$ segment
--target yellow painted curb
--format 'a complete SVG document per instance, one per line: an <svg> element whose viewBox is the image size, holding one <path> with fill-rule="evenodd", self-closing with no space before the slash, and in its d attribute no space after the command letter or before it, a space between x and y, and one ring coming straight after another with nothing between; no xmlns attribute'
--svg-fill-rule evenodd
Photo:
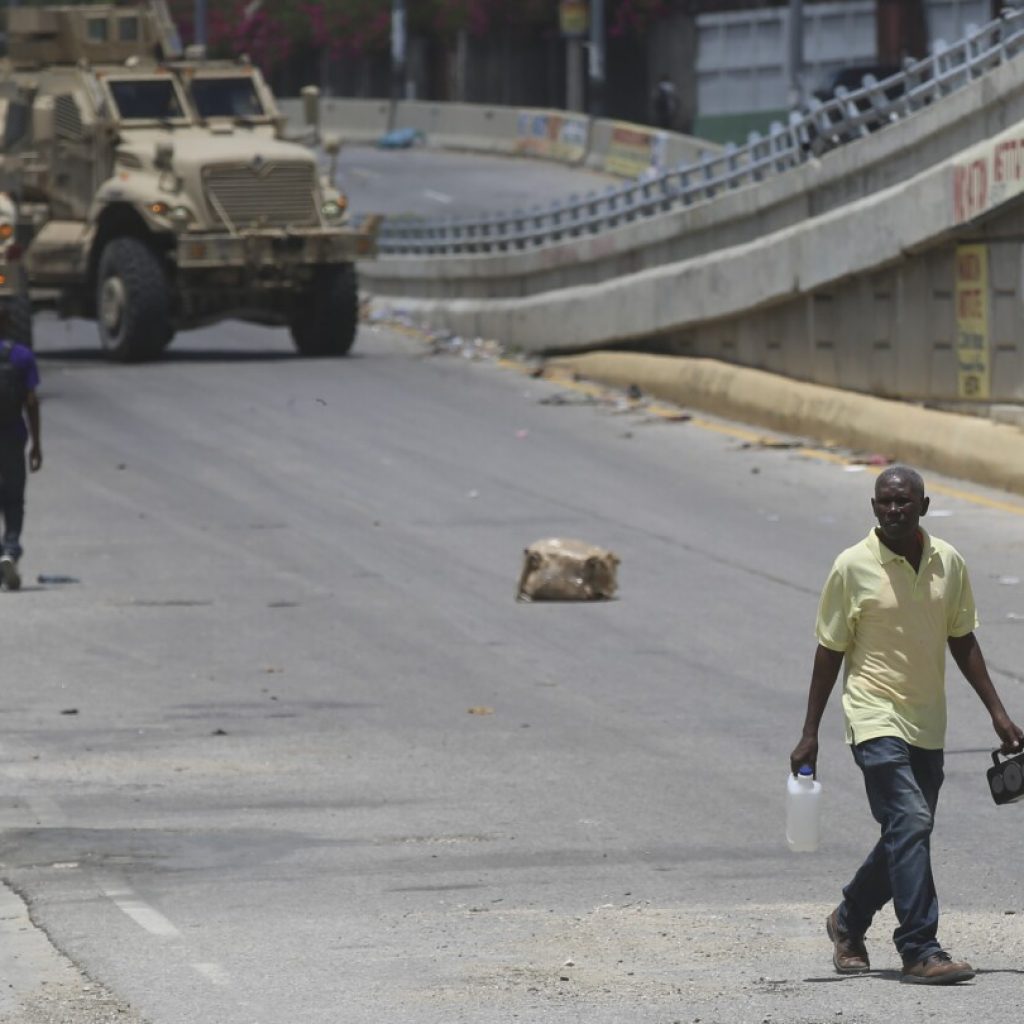
<svg viewBox="0 0 1024 1024"><path fill-rule="evenodd" d="M751 368L732 365L709 359L652 355L624 352L597 352L551 359L545 366L622 387L635 385L646 393L677 404L789 434L887 455L917 467L1024 495L1024 433L1016 427L980 418L926 409L914 405L797 381Z"/></svg>

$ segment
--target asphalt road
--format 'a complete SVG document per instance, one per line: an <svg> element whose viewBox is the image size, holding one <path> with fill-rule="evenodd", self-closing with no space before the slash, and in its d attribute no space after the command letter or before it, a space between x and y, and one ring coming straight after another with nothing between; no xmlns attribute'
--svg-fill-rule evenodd
<svg viewBox="0 0 1024 1024"><path fill-rule="evenodd" d="M787 759L802 722L817 593L834 553L868 531L871 472L829 454L763 445L736 424L665 420L621 400L582 405L579 393L489 362L431 353L417 337L366 326L348 360L295 359L285 332L229 325L180 337L160 364L112 368L96 358L93 326L39 320L46 465L31 481L24 592L0 595L4 628L0 756L0 877L26 898L35 922L83 974L11 1012L10 1024L140 1019L155 1024L547 1022L1015 1021L1024 933L1019 862L1020 808L994 808L983 785L993 737L979 702L952 676L948 767L935 850L946 943L984 970L974 984L940 992L899 985L885 919L870 943L877 973L849 980L834 976L822 922L875 832L832 704L822 734L826 841L818 855L790 855L781 838ZM1024 720L1019 658L1024 627L1024 507L1012 498L935 479L932 528L968 555L984 622L980 635L1011 713ZM621 558L619 599L602 604L521 604L512 600L523 546L543 536L575 536L613 548ZM38 574L77 581L36 584Z"/></svg>
<svg viewBox="0 0 1024 1024"><path fill-rule="evenodd" d="M554 201L623 184L621 179L601 173L532 158L513 158L454 152L415 147L403 150L382 150L369 146L344 146L340 154L336 180L347 196L354 215L377 213L431 217L493 213L549 205Z"/></svg>

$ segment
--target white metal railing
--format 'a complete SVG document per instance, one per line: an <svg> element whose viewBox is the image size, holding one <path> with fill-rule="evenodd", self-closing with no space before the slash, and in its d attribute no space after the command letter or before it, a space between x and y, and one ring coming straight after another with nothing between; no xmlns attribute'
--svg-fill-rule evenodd
<svg viewBox="0 0 1024 1024"><path fill-rule="evenodd" d="M595 234L680 207L692 205L788 170L832 148L863 137L949 95L1024 49L1024 11L1008 8L1003 15L980 28L970 28L962 39L950 46L938 41L929 57L907 64L903 71L881 81L865 75L861 89L850 91L840 86L829 101L811 100L804 110L791 113L788 124L773 124L766 136L753 132L744 146L728 145L720 154L704 156L697 162L655 172L629 183L557 201L547 206L481 216L434 219L404 218L385 219L378 233L378 252L382 255L449 255L499 253L528 250L570 238Z"/></svg>

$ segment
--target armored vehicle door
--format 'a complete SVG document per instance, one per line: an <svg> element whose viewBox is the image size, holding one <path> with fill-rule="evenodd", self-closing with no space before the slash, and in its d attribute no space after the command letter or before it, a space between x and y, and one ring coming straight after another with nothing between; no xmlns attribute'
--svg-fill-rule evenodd
<svg viewBox="0 0 1024 1024"><path fill-rule="evenodd" d="M38 101L52 100L53 163L51 167L52 187L49 191L53 216L60 219L85 220L97 188L112 173L112 153L109 140L95 130L95 124L83 117L84 104L76 92L70 91L43 98Z"/></svg>

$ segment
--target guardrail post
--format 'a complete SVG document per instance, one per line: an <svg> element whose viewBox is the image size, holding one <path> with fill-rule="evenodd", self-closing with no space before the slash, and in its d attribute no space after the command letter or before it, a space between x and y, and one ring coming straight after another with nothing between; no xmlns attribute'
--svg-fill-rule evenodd
<svg viewBox="0 0 1024 1024"><path fill-rule="evenodd" d="M608 186L605 191L604 198L606 227L614 227L618 225L618 220L617 209L618 205L617 200L621 193L619 189L615 186Z"/></svg>
<svg viewBox="0 0 1024 1024"><path fill-rule="evenodd" d="M523 238L525 222L525 216L523 211L517 208L512 211L511 221L512 231L512 241L516 249L523 249L524 245Z"/></svg>
<svg viewBox="0 0 1024 1024"><path fill-rule="evenodd" d="M526 240L528 244L539 245L544 243L544 231L545 227L544 220L545 215L543 209L538 205L534 205L531 209L530 222L531 220L533 230L528 235Z"/></svg>
<svg viewBox="0 0 1024 1024"><path fill-rule="evenodd" d="M493 223L495 228L496 248L501 252L507 252L509 247L509 242L510 222L508 214L504 211L498 211L495 215Z"/></svg>
<svg viewBox="0 0 1024 1024"><path fill-rule="evenodd" d="M579 237L581 230L581 223L582 203L577 193L572 193L569 197L567 209L569 224L568 232L570 237Z"/></svg>

